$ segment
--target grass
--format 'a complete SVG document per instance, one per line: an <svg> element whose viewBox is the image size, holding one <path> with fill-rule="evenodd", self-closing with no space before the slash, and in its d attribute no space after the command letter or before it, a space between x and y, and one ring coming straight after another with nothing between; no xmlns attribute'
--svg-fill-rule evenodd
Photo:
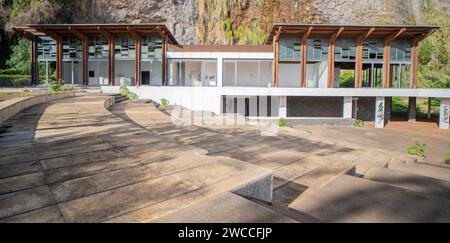
<svg viewBox="0 0 450 243"><path fill-rule="evenodd" d="M408 115L409 108L408 101L409 103L408 98L396 97L392 97L392 115L400 116L403 117L407 117ZM427 100L417 99L416 110L416 117L424 119L427 118L428 102ZM432 101L432 115L436 117L438 111L439 101L433 100Z"/></svg>
<svg viewBox="0 0 450 243"><path fill-rule="evenodd" d="M425 158L425 153L428 146L427 144L421 144L417 143L407 148L407 151L408 155L414 156L421 159Z"/></svg>

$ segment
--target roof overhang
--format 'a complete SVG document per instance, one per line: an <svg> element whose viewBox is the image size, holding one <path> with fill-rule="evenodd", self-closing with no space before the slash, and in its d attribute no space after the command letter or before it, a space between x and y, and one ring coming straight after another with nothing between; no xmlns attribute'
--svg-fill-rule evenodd
<svg viewBox="0 0 450 243"><path fill-rule="evenodd" d="M114 24L35 24L17 27L13 27L13 30L17 33L29 39L38 36L48 36L52 37L82 34L87 35L99 35L106 32L112 35L126 33L133 34L137 33L142 35L155 33L167 37L170 44L178 45L178 43L170 31L165 24L155 23L130 24L120 23L116 23Z"/></svg>
<svg viewBox="0 0 450 243"><path fill-rule="evenodd" d="M423 26L401 25L343 25L321 24L291 24L277 23L273 25L269 35L266 40L265 44L272 44L274 36L280 31L280 34L295 34L302 35L311 29L310 36L325 36L332 37L336 33L340 31L339 37L353 37L357 38L363 35L372 29L370 36L373 37L386 37L386 38L395 34L402 30L400 34L395 37L407 37L418 38L419 41L427 37L436 31L440 27L432 26Z"/></svg>

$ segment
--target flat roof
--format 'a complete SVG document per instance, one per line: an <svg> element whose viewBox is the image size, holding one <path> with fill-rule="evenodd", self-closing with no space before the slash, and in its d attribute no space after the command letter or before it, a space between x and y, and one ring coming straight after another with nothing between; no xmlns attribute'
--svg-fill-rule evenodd
<svg viewBox="0 0 450 243"><path fill-rule="evenodd" d="M300 24L274 23L266 40L266 44L272 44L273 40L277 30L281 30L280 34L297 34L302 35L310 31L310 36L331 36L342 28L340 36L353 37L358 37L365 34L371 29L374 29L369 36L380 37L386 37L391 35L402 29L406 29L397 37L420 37L425 38L440 28L436 26L401 25L348 25L326 24Z"/></svg>
<svg viewBox="0 0 450 243"><path fill-rule="evenodd" d="M269 53L273 52L273 45L169 45L168 51L175 52L244 52L265 53L265 52Z"/></svg>
<svg viewBox="0 0 450 243"><path fill-rule="evenodd" d="M34 36L45 36L66 35L76 35L80 33L88 35L97 35L102 33L100 32L106 32L111 34L126 33L131 33L133 32L141 34L146 34L155 33L167 36L170 44L178 45L178 43L170 31L164 23L141 23L137 24L121 23L110 23L106 24L32 24L23 26L13 27L13 30L28 38Z"/></svg>

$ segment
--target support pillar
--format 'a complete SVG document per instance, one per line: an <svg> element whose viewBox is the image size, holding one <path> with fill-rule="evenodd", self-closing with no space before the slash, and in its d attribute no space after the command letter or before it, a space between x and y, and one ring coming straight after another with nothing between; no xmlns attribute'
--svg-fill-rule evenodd
<svg viewBox="0 0 450 243"><path fill-rule="evenodd" d="M162 64L162 82L163 86L166 86L167 84L167 44L167 36L165 35L163 39L163 43Z"/></svg>
<svg viewBox="0 0 450 243"><path fill-rule="evenodd" d="M450 99L445 99L441 98L440 107L439 124L439 128L442 129L449 129L449 115L450 103Z"/></svg>
<svg viewBox="0 0 450 243"><path fill-rule="evenodd" d="M108 43L109 41L109 60L108 62L109 66L109 70L108 81L109 85L114 85L115 83L115 49L114 38L109 38Z"/></svg>
<svg viewBox="0 0 450 243"><path fill-rule="evenodd" d="M279 103L278 116L281 118L286 118L287 116L287 96L280 96L279 99Z"/></svg>
<svg viewBox="0 0 450 243"><path fill-rule="evenodd" d="M88 54L89 48L89 41L87 36L85 36L82 40L82 77L83 85L87 85L89 84L88 71L88 64L89 52Z"/></svg>
<svg viewBox="0 0 450 243"><path fill-rule="evenodd" d="M347 118L351 119L352 118L353 108L353 97L349 96L347 96L343 98L343 118Z"/></svg>
<svg viewBox="0 0 450 243"><path fill-rule="evenodd" d="M62 59L63 51L62 38L60 37L56 39L56 61L56 81L59 85L61 83L62 77L62 72L63 66Z"/></svg>
<svg viewBox="0 0 450 243"><path fill-rule="evenodd" d="M31 85L33 86L39 84L39 70L37 58L38 54L37 53L37 37L33 37L32 41L31 42L32 46L31 55Z"/></svg>
<svg viewBox="0 0 450 243"><path fill-rule="evenodd" d="M408 122L415 122L416 120L416 97L409 97L408 110Z"/></svg>
<svg viewBox="0 0 450 243"><path fill-rule="evenodd" d="M376 97L375 108L375 128L384 128L385 124L385 97Z"/></svg>

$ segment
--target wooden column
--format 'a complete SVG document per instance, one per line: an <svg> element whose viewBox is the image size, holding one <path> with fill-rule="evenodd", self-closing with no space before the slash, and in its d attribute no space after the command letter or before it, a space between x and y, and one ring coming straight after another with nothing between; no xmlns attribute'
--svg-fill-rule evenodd
<svg viewBox="0 0 450 243"><path fill-rule="evenodd" d="M110 38L108 39L109 49L109 59L108 57L109 68L108 81L109 85L114 85L115 83L115 42L114 38Z"/></svg>
<svg viewBox="0 0 450 243"><path fill-rule="evenodd" d="M328 56L329 54L328 63L329 61L328 70L328 85L327 83L328 88L333 88L334 84L334 79L335 55L335 42L336 40L343 31L344 29L342 26L338 31L333 34L329 40L329 44L328 42L329 47L329 51Z"/></svg>
<svg viewBox="0 0 450 243"><path fill-rule="evenodd" d="M355 74L355 88L361 88L362 86L362 79L363 71L362 73L363 63L363 57L362 59L363 53L363 44L362 42L358 42L356 46L356 60L355 69L356 67Z"/></svg>
<svg viewBox="0 0 450 243"><path fill-rule="evenodd" d="M411 56L411 65L412 71L411 84L411 88L417 88L417 81L419 62L419 47L418 49L419 40L416 38L414 38L412 43Z"/></svg>
<svg viewBox="0 0 450 243"><path fill-rule="evenodd" d="M62 77L63 61L62 63L63 55L63 50L62 37L57 37L59 38L56 38L56 76L56 82L59 84L61 84Z"/></svg>
<svg viewBox="0 0 450 243"><path fill-rule="evenodd" d="M82 40L82 71L83 85L87 85L89 84L88 69L88 61L89 55L88 51L89 47L89 40L87 36L85 36Z"/></svg>
<svg viewBox="0 0 450 243"><path fill-rule="evenodd" d="M302 41L301 45L301 49L300 72L300 86L302 87L306 87L306 78L307 60L307 43L306 41Z"/></svg>
<svg viewBox="0 0 450 243"><path fill-rule="evenodd" d="M307 58L307 40L311 33L313 29L313 27L309 27L305 32L302 38L301 43L301 55L300 66L301 64L300 73L300 86L302 87L306 87L306 82Z"/></svg>
<svg viewBox="0 0 450 243"><path fill-rule="evenodd" d="M141 64L141 38L140 34L136 32L132 32L132 36L135 42L136 49L135 68L135 85L138 86L139 86L141 82L140 83Z"/></svg>
<svg viewBox="0 0 450 243"><path fill-rule="evenodd" d="M279 85L278 73L279 57L279 37L281 33L281 27L279 27L278 30L276 30L273 41L274 56L273 73L273 85L274 87L278 87Z"/></svg>
<svg viewBox="0 0 450 243"><path fill-rule="evenodd" d="M164 33L163 40L163 44L162 49L163 47L162 54L162 84L163 86L167 85L167 49L167 35L163 32Z"/></svg>
<svg viewBox="0 0 450 243"><path fill-rule="evenodd" d="M335 54L335 46L334 42L329 42L329 56L328 63L329 61L328 68L328 82L327 87L329 88L333 88L334 80L334 71L335 61L335 57L334 52Z"/></svg>
<svg viewBox="0 0 450 243"><path fill-rule="evenodd" d="M37 85L39 82L39 69L37 60L38 56L37 51L37 37L33 37L31 40L31 85Z"/></svg>
<svg viewBox="0 0 450 243"><path fill-rule="evenodd" d="M406 31L406 28L402 28L386 38L384 44L384 57L383 72L384 70L383 87L385 88L389 88L390 86L390 73L391 45L394 40L399 37L402 33Z"/></svg>
<svg viewBox="0 0 450 243"><path fill-rule="evenodd" d="M390 84L390 50L391 48L390 43L385 43L384 48L384 53L383 72L384 72L383 79L383 87L385 88L389 88Z"/></svg>
<svg viewBox="0 0 450 243"><path fill-rule="evenodd" d="M373 31L375 31L375 28L371 28L366 32L364 32L361 36L357 38L356 43L356 62L355 69L356 67L355 74L355 88L360 88L362 87L362 83L363 71L362 72L363 64L363 45L365 40L370 36Z"/></svg>

